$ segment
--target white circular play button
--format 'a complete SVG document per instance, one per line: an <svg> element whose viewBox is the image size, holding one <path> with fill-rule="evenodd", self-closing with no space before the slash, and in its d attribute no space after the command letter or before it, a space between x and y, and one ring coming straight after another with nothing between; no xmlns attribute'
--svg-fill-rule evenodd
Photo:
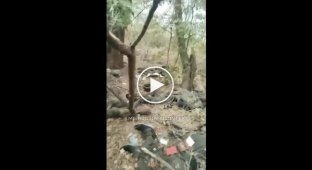
<svg viewBox="0 0 312 170"><path fill-rule="evenodd" d="M165 69L161 67L155 66L151 67L149 67L142 71L139 76L137 80L137 90L139 94L142 99L149 103L156 104L162 103L166 101L172 94L174 87L174 82L173 78L169 72Z"/></svg>

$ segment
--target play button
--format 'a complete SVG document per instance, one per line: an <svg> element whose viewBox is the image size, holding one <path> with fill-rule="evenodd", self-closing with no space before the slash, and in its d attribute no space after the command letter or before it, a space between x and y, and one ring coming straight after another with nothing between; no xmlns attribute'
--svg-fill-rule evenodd
<svg viewBox="0 0 312 170"><path fill-rule="evenodd" d="M158 81L153 79L154 78L150 78L150 93L151 93L163 86L164 86L164 84Z"/></svg>
<svg viewBox="0 0 312 170"><path fill-rule="evenodd" d="M138 77L137 78L137 90L140 97L148 103L157 104L165 102L172 94L174 87L174 81L170 73L165 69L161 67L155 66L153 67L149 67L142 71Z"/></svg>

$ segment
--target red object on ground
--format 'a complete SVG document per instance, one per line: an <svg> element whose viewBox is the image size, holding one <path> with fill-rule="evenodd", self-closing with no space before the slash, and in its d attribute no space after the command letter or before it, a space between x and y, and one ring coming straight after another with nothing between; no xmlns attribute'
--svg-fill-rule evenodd
<svg viewBox="0 0 312 170"><path fill-rule="evenodd" d="M167 148L165 151L165 153L167 156L172 155L176 153L178 153L176 146L174 146Z"/></svg>

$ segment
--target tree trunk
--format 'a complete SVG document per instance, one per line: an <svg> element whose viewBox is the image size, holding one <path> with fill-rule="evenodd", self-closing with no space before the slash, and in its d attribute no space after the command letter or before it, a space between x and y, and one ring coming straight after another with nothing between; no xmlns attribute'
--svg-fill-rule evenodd
<svg viewBox="0 0 312 170"><path fill-rule="evenodd" d="M128 63L129 83L129 108L128 108L131 115L135 115L134 105L135 105L134 101L135 95L135 68L136 60L135 49L136 45L140 42L146 32L147 29L159 4L161 0L153 0L153 4L150 10L141 32L138 37L131 46L126 45L122 40L124 38L119 38L114 35L113 33L108 30L107 31L107 41L112 47L128 57Z"/></svg>
<svg viewBox="0 0 312 170"><path fill-rule="evenodd" d="M172 27L170 27L170 34L169 45L167 53L167 68L169 65L169 55L171 43L172 37Z"/></svg>
<svg viewBox="0 0 312 170"><path fill-rule="evenodd" d="M128 67L129 85L129 92L130 96L129 101L129 110L131 114L135 114L134 106L135 94L135 79L136 61L135 48L131 48L131 51L132 55L128 56Z"/></svg>
<svg viewBox="0 0 312 170"><path fill-rule="evenodd" d="M187 90L193 91L194 89L194 81L196 74L197 69L196 58L195 52L193 48L192 48L191 52L190 61L190 76L189 87L188 85L189 89Z"/></svg>
<svg viewBox="0 0 312 170"><path fill-rule="evenodd" d="M107 59L107 68L114 69L120 69L124 67L123 58L123 54L117 50L109 46L107 52L108 52ZM119 27L117 27L113 29L114 36L115 34L123 43L125 39L125 28Z"/></svg>
<svg viewBox="0 0 312 170"><path fill-rule="evenodd" d="M184 34L182 19L182 0L176 0L175 3L175 20L176 20L175 24L176 30L176 34L178 42L179 54L181 58L182 66L182 76L183 74L182 81L182 85L181 83L182 88L186 89L190 89L192 87L189 87L190 77L190 67L189 58L187 52L186 44L186 40L184 37L185 32Z"/></svg>

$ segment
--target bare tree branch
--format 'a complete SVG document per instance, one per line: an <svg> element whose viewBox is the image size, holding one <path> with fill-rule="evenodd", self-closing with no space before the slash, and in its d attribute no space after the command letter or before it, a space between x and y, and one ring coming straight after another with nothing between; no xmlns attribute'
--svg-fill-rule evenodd
<svg viewBox="0 0 312 170"><path fill-rule="evenodd" d="M177 62L180 57L179 53L178 53L174 64L174 68L176 66Z"/></svg>
<svg viewBox="0 0 312 170"><path fill-rule="evenodd" d="M145 6L144 4L144 8L132 19L131 23L133 23L133 22L145 9L151 5L152 4L149 4Z"/></svg>
<svg viewBox="0 0 312 170"><path fill-rule="evenodd" d="M155 12L161 0L153 0L153 4L150 10L147 18L146 21L143 26L142 30L140 34L133 44L132 43L131 47L133 50L140 41L143 37L150 23L151 19L152 19Z"/></svg>
<svg viewBox="0 0 312 170"><path fill-rule="evenodd" d="M158 24L160 28L161 28L165 31L171 34L173 34L172 29L171 31L167 30L167 29L159 24Z"/></svg>
<svg viewBox="0 0 312 170"><path fill-rule="evenodd" d="M132 53L129 46L124 43L111 32L109 31L107 31L107 41L111 46L119 51L123 54L128 56L132 56Z"/></svg>

